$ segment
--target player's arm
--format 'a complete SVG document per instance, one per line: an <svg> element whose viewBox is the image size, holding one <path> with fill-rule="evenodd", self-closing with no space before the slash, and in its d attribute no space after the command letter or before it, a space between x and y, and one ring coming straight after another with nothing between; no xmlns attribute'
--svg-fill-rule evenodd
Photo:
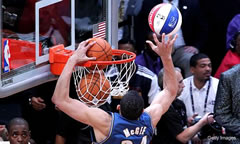
<svg viewBox="0 0 240 144"><path fill-rule="evenodd" d="M88 48L92 46L95 43L88 43L88 41L83 41L85 42L80 43L79 47L69 59L66 64L57 82L55 90L52 99L53 103L55 103L58 108L65 113L71 117L81 122L91 126L97 129L101 129L104 133L109 131L104 131L109 126L107 124L111 125L110 119L111 122L111 117L109 114L102 110L98 108L90 108L83 103L78 100L70 98L69 95L69 91L71 75L75 65L78 64L82 63L89 60L95 60L95 58L90 58L86 56L86 52Z"/></svg>
<svg viewBox="0 0 240 144"><path fill-rule="evenodd" d="M156 127L156 125L160 119L162 115L163 114L167 111L170 105L175 98L176 96L178 87L177 86L177 81L173 63L172 60L171 54L173 45L177 37L177 35L176 34L174 38L170 35L169 38L167 42L165 42L165 34L162 35L162 42L159 42L155 34L154 35L154 40L156 44L155 46L151 41L147 41L147 42L151 47L161 58L163 64L164 70L164 75L165 79L164 84L165 85L163 90L157 94L157 95L152 102L150 106L145 109L145 111L149 113L151 115L152 119L153 126Z"/></svg>

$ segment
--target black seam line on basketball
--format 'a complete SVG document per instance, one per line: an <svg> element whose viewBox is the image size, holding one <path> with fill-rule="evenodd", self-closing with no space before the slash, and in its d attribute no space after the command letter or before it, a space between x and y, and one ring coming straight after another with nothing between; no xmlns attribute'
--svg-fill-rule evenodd
<svg viewBox="0 0 240 144"><path fill-rule="evenodd" d="M98 79L99 78L94 77L96 78L93 77L94 82L91 88L90 92L94 89L95 85L97 86L100 91L100 87L97 83ZM101 81L99 81L100 86L101 84ZM91 94L92 94L92 93L91 92Z"/></svg>
<svg viewBox="0 0 240 144"><path fill-rule="evenodd" d="M109 55L110 47L109 50L108 48L106 52L106 48L105 50L107 44L106 43L104 40L104 47L102 47L97 41L96 43L102 50L104 53L104 54L99 56L99 57L96 58L98 59L104 57L106 54L107 58L111 55ZM95 52L99 52L101 51L93 50L90 49L90 51Z"/></svg>
<svg viewBox="0 0 240 144"><path fill-rule="evenodd" d="M95 57L98 59L104 57L106 54L107 60L109 56L110 57L112 56L109 54L111 49L106 50L108 51L104 50L103 49L104 54L103 54L98 57ZM100 51L92 50L90 49L89 51L97 53L95 52L102 52ZM92 56L93 56L93 55L92 54Z"/></svg>

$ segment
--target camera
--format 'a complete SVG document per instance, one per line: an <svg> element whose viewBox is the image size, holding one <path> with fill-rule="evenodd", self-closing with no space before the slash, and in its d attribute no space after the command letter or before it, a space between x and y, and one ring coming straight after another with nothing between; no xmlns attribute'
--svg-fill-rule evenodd
<svg viewBox="0 0 240 144"><path fill-rule="evenodd" d="M215 121L216 122L205 124L207 125L203 126L198 134L198 136L200 139L204 139L210 136L216 136L223 135L223 130L224 130L222 126ZM201 118L201 116L196 116L198 117L195 117L192 123L192 125L196 124Z"/></svg>

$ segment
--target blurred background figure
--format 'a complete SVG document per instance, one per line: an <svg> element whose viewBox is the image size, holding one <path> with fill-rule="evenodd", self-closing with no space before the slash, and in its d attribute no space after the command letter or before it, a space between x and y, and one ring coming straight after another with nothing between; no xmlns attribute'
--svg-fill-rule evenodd
<svg viewBox="0 0 240 144"><path fill-rule="evenodd" d="M235 15L231 21L229 23L227 28L226 39L226 48L228 49L232 48L231 45L232 40L234 39L234 35L237 34L235 33L240 31L240 14L236 14L238 15Z"/></svg>
<svg viewBox="0 0 240 144"><path fill-rule="evenodd" d="M119 26L118 33L118 40L123 39L129 39L134 40L134 27L135 23L134 22L134 18L138 15L141 10L143 2L143 0L118 0L119 8L118 15L119 13L118 24L118 28Z"/></svg>
<svg viewBox="0 0 240 144"><path fill-rule="evenodd" d="M207 46L201 52L206 54L211 58L213 65L212 64L213 73L215 73L226 53L226 45L227 47L226 41L227 29L230 22L233 18L236 15L240 13L240 1L238 0L230 0L232 1L224 0L210 0L212 1L206 0L199 0L199 1L201 8L205 15L204 15L206 20L207 18L208 27L208 31L209 32L205 33L208 37L207 42ZM233 34L233 36L235 32L238 32L236 30ZM213 41L214 39L218 41ZM217 56L216 58L216 54L217 52Z"/></svg>
<svg viewBox="0 0 240 144"><path fill-rule="evenodd" d="M226 54L223 59L214 76L214 77L219 78L220 78L220 74L225 71L233 67L234 65L239 64L240 64L240 31L239 31L235 33L230 44L228 52Z"/></svg>
<svg viewBox="0 0 240 144"><path fill-rule="evenodd" d="M162 64L160 57L155 53L147 43L145 43L145 45L144 50L140 53L142 54L137 55L136 60L135 58L135 63L139 65L143 66L147 68L157 75L158 75L159 72L162 68L163 67ZM149 40L153 42L154 43L155 43L153 37L153 32L151 31L147 34L146 39L147 40ZM160 37L158 34L158 39L160 39Z"/></svg>
<svg viewBox="0 0 240 144"><path fill-rule="evenodd" d="M214 109L215 117L216 121L224 127L225 127L227 136L229 136L233 137L233 139L229 141L230 140L223 141L227 144L231 144L240 143L240 106L239 108L240 102L240 96L239 89L240 91L239 85L240 87L240 63L232 68L226 71L221 74L217 93L215 105Z"/></svg>

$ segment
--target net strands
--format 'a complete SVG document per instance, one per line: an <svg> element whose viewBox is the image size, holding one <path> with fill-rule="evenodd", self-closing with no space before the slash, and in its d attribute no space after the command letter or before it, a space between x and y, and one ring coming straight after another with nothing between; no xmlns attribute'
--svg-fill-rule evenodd
<svg viewBox="0 0 240 144"><path fill-rule="evenodd" d="M78 66L76 66L74 71L73 74L75 87L80 100L85 103L89 106L93 107L97 107L105 103L109 97L110 96L123 96L129 89L128 85L130 80L136 69L136 65L134 64L134 60L129 62L119 64L115 63L116 64L109 64L104 70L100 70L98 64L96 65L95 66L94 70L90 70L86 67ZM90 82L87 83L86 78L88 74L96 75L100 75L99 78L100 80L99 91L94 95L90 92L92 87L89 85L93 85L94 80L91 78ZM117 55L113 57L113 61L117 61L131 58L133 56L125 54L120 55L122 56ZM81 80L85 80L86 89L86 93L82 93L79 86L79 83L81 83ZM107 83L105 82L110 82L110 87L106 89L107 88L103 86ZM93 98L86 97L86 95L90 96ZM98 96L100 93L101 97Z"/></svg>
<svg viewBox="0 0 240 144"><path fill-rule="evenodd" d="M111 85L108 87L105 86L106 83L110 83L109 82L107 78L106 79L103 71L98 69L99 70L96 69L92 71L89 71L87 68L78 66L76 68L75 66L75 71L73 72L74 82L76 89L76 91L80 100L89 106L93 106L93 107L102 105L103 104L107 101L106 100L110 94L111 89ZM82 83L84 86L84 91L83 91L81 86L78 84ZM99 81L98 85L96 85L96 81ZM89 74L91 74L90 76L89 78Z"/></svg>
<svg viewBox="0 0 240 144"><path fill-rule="evenodd" d="M109 79L110 79L112 87L111 92L111 96L122 96L126 94L126 93L129 89L129 82L131 78L136 70L136 66L133 59L133 61L125 63L119 64L113 64L112 66L108 67L109 69L106 74L108 78ZM120 59L122 60L125 59L129 59L131 55L123 54ZM113 57L114 62L119 60L119 56L117 57Z"/></svg>

